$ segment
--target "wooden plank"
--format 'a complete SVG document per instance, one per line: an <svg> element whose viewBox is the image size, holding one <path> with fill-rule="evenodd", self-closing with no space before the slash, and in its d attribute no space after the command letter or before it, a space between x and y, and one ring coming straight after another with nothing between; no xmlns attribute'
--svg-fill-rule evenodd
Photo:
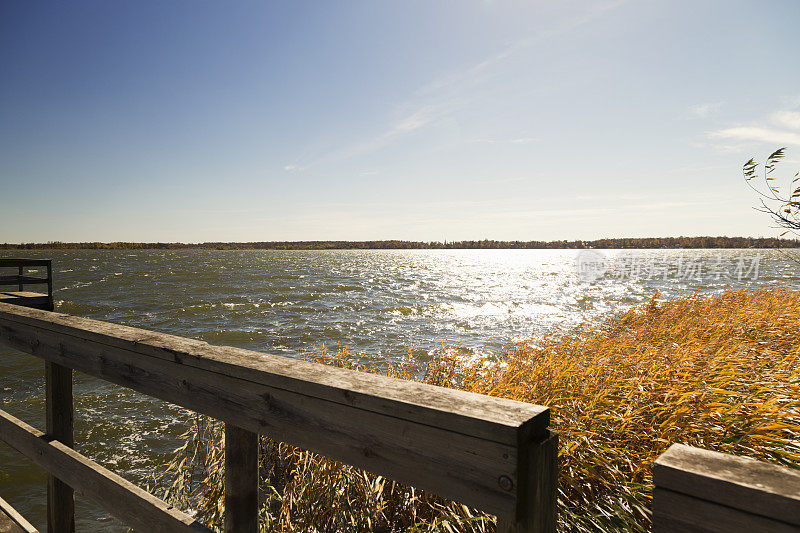
<svg viewBox="0 0 800 533"><path fill-rule="evenodd" d="M210 345L206 342L74 316L31 309L11 308L0 304L0 319L18 322L162 359L241 378L359 408L396 416L511 445L545 435L549 421L549 410L543 406L438 387L369 373L359 372L232 347Z"/></svg>
<svg viewBox="0 0 800 533"><path fill-rule="evenodd" d="M6 275L0 276L0 285L19 285L19 290L23 292L22 284L47 284L49 279L32 276L28 276L20 274L21 275Z"/></svg>
<svg viewBox="0 0 800 533"><path fill-rule="evenodd" d="M798 533L800 529L795 525L737 509L659 487L654 489L653 524L653 533Z"/></svg>
<svg viewBox="0 0 800 533"><path fill-rule="evenodd" d="M557 483L558 471L557 466L558 444L558 437L556 433L552 433L538 442L531 443L524 455L527 459L523 464L520 477L528 482L523 486L523 492L519 501L520 505L517 520L498 519L497 529L498 533L555 533L557 523Z"/></svg>
<svg viewBox="0 0 800 533"><path fill-rule="evenodd" d="M654 483L659 487L748 512L800 526L800 472L748 458L704 450L675 443L657 459L653 467Z"/></svg>
<svg viewBox="0 0 800 533"><path fill-rule="evenodd" d="M51 265L52 260L48 259L39 259L17 258L0 258L0 267L39 266L44 266Z"/></svg>
<svg viewBox="0 0 800 533"><path fill-rule="evenodd" d="M26 291L20 292L0 292L0 302L20 306L29 307L46 310L52 309L52 300L48 295Z"/></svg>
<svg viewBox="0 0 800 533"><path fill-rule="evenodd" d="M74 424L72 382L72 369L50 362L45 362L46 398L46 426L48 437L57 440L66 446L74 447ZM52 473L48 473L47 492L47 533L74 533L75 529L73 489L66 483L56 477Z"/></svg>
<svg viewBox="0 0 800 533"><path fill-rule="evenodd" d="M518 510L518 448L530 443L530 428L545 428L549 413L545 408L439 388L248 351L210 346L201 342L42 311L0 304L0 341L15 348L208 415L250 431L260 433L473 506L500 517L516 521ZM519 421L514 434L511 422L525 412L534 418ZM501 414L501 406L507 406L512 414Z"/></svg>
<svg viewBox="0 0 800 533"><path fill-rule="evenodd" d="M35 528L18 512L6 501L0 497L0 533L39 533L37 529Z"/></svg>
<svg viewBox="0 0 800 533"><path fill-rule="evenodd" d="M77 491L96 502L108 512L134 528L150 532L199 532L210 533L210 530L194 519L85 457L59 441L52 440L46 435L0 409L0 438L32 461L65 481Z"/></svg>
<svg viewBox="0 0 800 533"><path fill-rule="evenodd" d="M258 434L225 423L225 502L224 529L225 533L258 533L258 516L259 512L258 497Z"/></svg>

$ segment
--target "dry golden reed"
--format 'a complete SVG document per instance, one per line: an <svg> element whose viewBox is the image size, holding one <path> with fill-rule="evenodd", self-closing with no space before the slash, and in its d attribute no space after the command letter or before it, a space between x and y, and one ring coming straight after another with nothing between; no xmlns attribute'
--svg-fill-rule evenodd
<svg viewBox="0 0 800 533"><path fill-rule="evenodd" d="M714 296L680 295L665 299L659 295L621 315L552 334L540 340L510 344L491 357L471 359L458 347L448 347L423 368L410 362L389 367L389 375L549 406L552 410L552 428L560 434L559 471L559 530L564 531L645 531L649 528L652 486L651 464L670 444L678 442L800 468L800 366L797 337L800 327L800 292L774 289L729 291ZM493 531L493 518L466 507L269 439L263 439L261 458L264 504L261 520L265 531ZM218 425L199 417L186 436L186 443L170 467L173 483L168 496L216 527L220 527L222 514L222 434ZM378 371L342 348L333 354L323 350L317 357L332 365Z"/></svg>

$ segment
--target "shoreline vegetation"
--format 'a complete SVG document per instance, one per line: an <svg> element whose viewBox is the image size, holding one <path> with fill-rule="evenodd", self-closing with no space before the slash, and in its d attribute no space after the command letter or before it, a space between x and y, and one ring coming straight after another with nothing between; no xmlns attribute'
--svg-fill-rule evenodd
<svg viewBox="0 0 800 533"><path fill-rule="evenodd" d="M716 248L800 248L800 239L765 238L712 236L682 237L614 238L591 240L526 241L478 240L444 242L432 241L375 240L367 241L279 241L245 242L166 243L156 242L68 242L52 241L44 243L0 243L0 250L68 250L72 249L91 250L120 249L125 250L150 249L254 250L334 250L357 249L590 249L684 248L691 249Z"/></svg>
<svg viewBox="0 0 800 533"><path fill-rule="evenodd" d="M745 456L800 470L800 349L796 341L800 323L800 291L778 289L730 290L715 295L679 294L668 298L660 294L620 315L606 317L566 330L557 330L542 338L509 344L480 359L471 358L458 346L444 346L429 363L412 358L379 368L364 354L353 354L345 347L329 351L322 348L306 357L324 363L408 379L549 406L553 410L551 428L559 433L559 531L648 531L651 525L652 462L674 442ZM299 449L261 437L262 528L268 531L494 531L494 518L467 507ZM154 484L165 498L182 508L194 510L200 519L221 531L223 482L223 433L221 424L196 415L184 437L185 444Z"/></svg>

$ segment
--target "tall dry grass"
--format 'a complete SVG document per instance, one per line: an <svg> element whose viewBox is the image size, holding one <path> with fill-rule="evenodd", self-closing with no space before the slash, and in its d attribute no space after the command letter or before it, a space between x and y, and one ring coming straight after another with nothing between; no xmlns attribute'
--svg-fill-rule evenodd
<svg viewBox="0 0 800 533"><path fill-rule="evenodd" d="M458 347L446 350L423 368L410 362L389 368L393 375L552 407L552 426L560 435L559 511L561 531L646 531L649 526L652 483L650 471L653 460L672 443L679 442L800 468L800 369L797 336L800 331L800 292L779 290L731 291L715 296L682 295L663 300L659 295L622 315L549 335L542 340L510 344L491 357L470 361ZM494 519L466 507L269 439L262 439L261 465L264 530L274 531L493 531ZM222 433L218 424L197 417L168 472L172 485L166 496L195 511L210 524L220 527L222 514ZM335 353L316 353L326 363L375 371L344 348Z"/></svg>

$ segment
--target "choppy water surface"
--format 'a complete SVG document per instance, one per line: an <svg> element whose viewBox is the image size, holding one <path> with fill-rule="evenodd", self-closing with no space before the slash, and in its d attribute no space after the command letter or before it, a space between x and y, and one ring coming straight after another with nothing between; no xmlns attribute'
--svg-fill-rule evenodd
<svg viewBox="0 0 800 533"><path fill-rule="evenodd" d="M580 252L573 250L455 250L349 251L53 251L23 254L53 259L56 311L293 357L320 344L343 344L379 360L407 356L410 347L414 356L425 362L443 341L460 342L472 353L489 350L512 339L539 336L556 327L568 327L599 315L621 311L659 291L669 294L678 291L718 292L726 287L800 285L800 265L792 259L800 252L753 250L660 250L617 252ZM143 484L153 464L169 457L185 424L182 411L168 404L78 373L75 378L76 449L135 482ZM5 410L43 429L43 365L41 360L0 347L0 399ZM0 444L0 494L44 531L44 473L7 446ZM125 531L123 527L94 506L78 498L78 529L88 531ZM0 256L20 256L1 251Z"/></svg>

